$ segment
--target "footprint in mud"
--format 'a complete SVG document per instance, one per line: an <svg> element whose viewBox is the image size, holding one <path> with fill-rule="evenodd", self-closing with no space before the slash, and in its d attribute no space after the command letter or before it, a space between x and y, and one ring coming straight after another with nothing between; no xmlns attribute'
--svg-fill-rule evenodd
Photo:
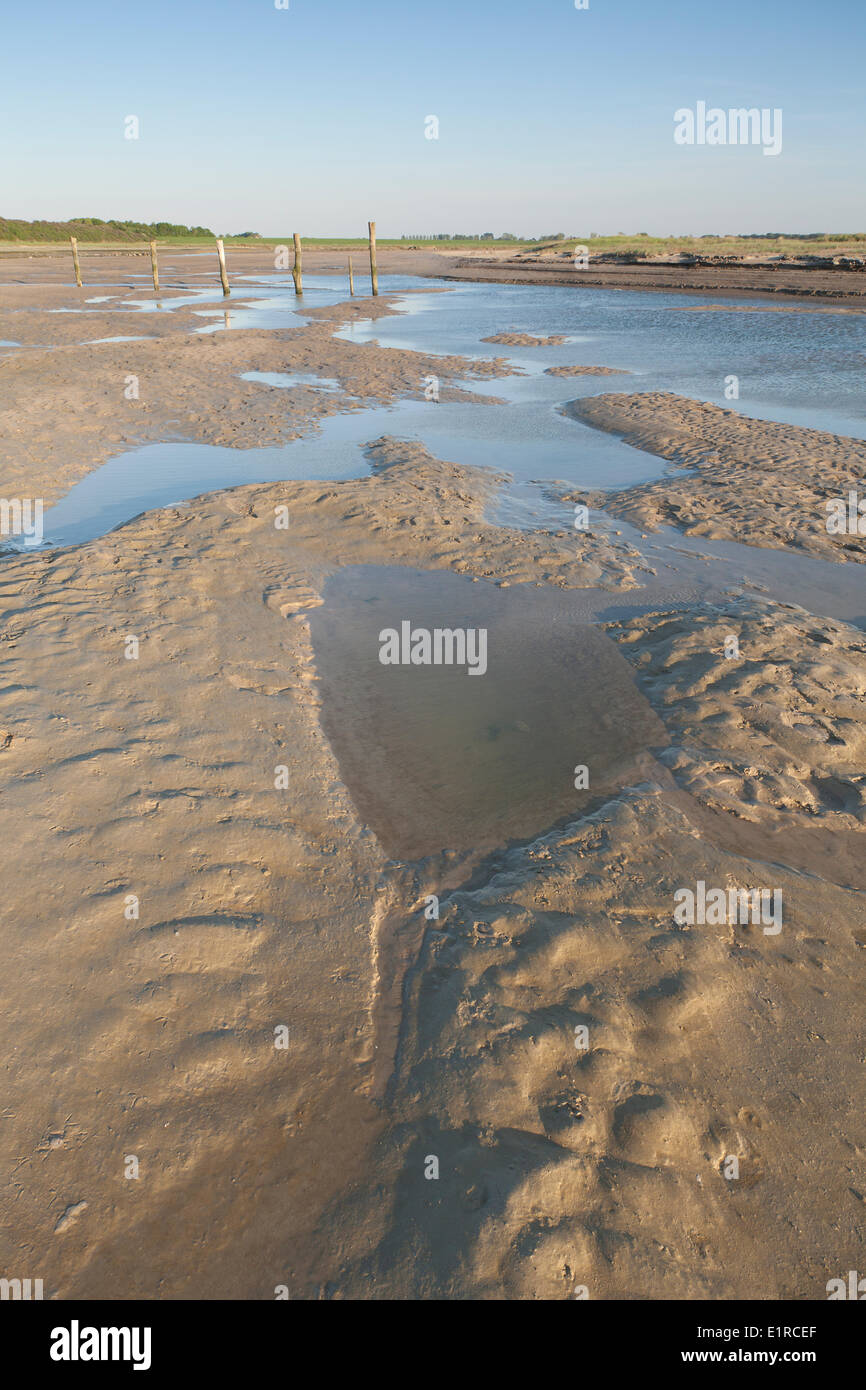
<svg viewBox="0 0 866 1390"><path fill-rule="evenodd" d="M285 619L321 605L322 599L312 588L305 584L299 584L266 589L262 595L265 606Z"/></svg>
<svg viewBox="0 0 866 1390"><path fill-rule="evenodd" d="M681 973L663 977L657 983L642 990L635 995L635 1000L645 1011L654 1015L662 1011L669 1012L671 1006L680 1000L685 990L685 978Z"/></svg>
<svg viewBox="0 0 866 1390"><path fill-rule="evenodd" d="M56 1223L54 1229L54 1234L61 1234L71 1227L88 1206L88 1202L85 1199L78 1202L68 1205Z"/></svg>
<svg viewBox="0 0 866 1390"><path fill-rule="evenodd" d="M666 975L632 996L633 1001L643 1012L652 1027L664 1027L668 1032L675 1027L681 1032L687 1028L689 1019L696 1009L703 1014L707 1004L707 991L699 989L695 977L691 971L679 970Z"/></svg>
<svg viewBox="0 0 866 1390"><path fill-rule="evenodd" d="M665 1109L664 1097L654 1093L636 1093L615 1107L613 1125L613 1134L618 1144L625 1149L629 1148L638 1135L645 1141L648 1131L658 1131L657 1121L661 1118L655 1113ZM654 1113L654 1122L649 1125L643 1123L644 1117Z"/></svg>
<svg viewBox="0 0 866 1390"><path fill-rule="evenodd" d="M742 1111L738 1117L739 1123L718 1117L714 1119L703 1139L705 1147L704 1157L713 1164L720 1175L732 1190L747 1190L757 1185L763 1177L764 1165L753 1139L744 1132L748 1124L759 1127L756 1117L749 1112Z"/></svg>
<svg viewBox="0 0 866 1390"><path fill-rule="evenodd" d="M852 782L830 775L823 776L813 775L811 783L820 801L831 811L843 811L854 815L863 814L863 798L859 788Z"/></svg>
<svg viewBox="0 0 866 1390"><path fill-rule="evenodd" d="M272 677L277 672L275 668L270 671L252 669L247 671L237 670L226 672L226 678L237 690L269 696L291 693L292 685L283 678L280 683L274 683Z"/></svg>
<svg viewBox="0 0 866 1390"><path fill-rule="evenodd" d="M566 1147L585 1143L583 1127L588 1115L588 1097L570 1088L539 1108L539 1116L547 1137Z"/></svg>

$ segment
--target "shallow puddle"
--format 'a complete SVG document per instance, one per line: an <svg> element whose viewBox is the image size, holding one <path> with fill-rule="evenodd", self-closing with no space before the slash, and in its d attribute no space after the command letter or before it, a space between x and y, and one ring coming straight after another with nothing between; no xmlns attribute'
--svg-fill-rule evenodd
<svg viewBox="0 0 866 1390"><path fill-rule="evenodd" d="M253 382L257 382L279 388L285 389L301 386L310 386L320 390L333 393L341 390L340 384L336 379L318 376L314 373L292 372L249 371L241 374L241 379Z"/></svg>
<svg viewBox="0 0 866 1390"><path fill-rule="evenodd" d="M540 450L556 475L569 478L568 469L580 468L580 485L590 488L634 485L662 475L665 461L632 448L616 438L582 426L539 405L538 414L526 419L509 414L511 407L450 402L439 404L406 398L388 406L361 407L321 419L309 434L282 446L236 449L177 441L141 446L112 458L84 478L45 513L45 535L50 545L71 545L92 539L149 509L174 504L223 487L295 479L335 479L365 476L369 471L364 446L384 434L424 443L436 457L474 466L523 470L538 465ZM329 394L329 379L312 376L309 383L293 380L292 385L308 384ZM570 525L574 508L561 508Z"/></svg>
<svg viewBox="0 0 866 1390"><path fill-rule="evenodd" d="M150 335L123 336L106 337L94 340L88 340L82 345L95 345L107 343L113 343L143 341L148 340Z"/></svg>
<svg viewBox="0 0 866 1390"><path fill-rule="evenodd" d="M362 565L341 570L326 586L323 606L311 613L311 628L323 701L322 722L358 811L393 859L415 860L442 850L484 850L514 840L531 838L562 817L582 811L601 796L652 774L654 760L647 750L668 744L665 728L635 686L629 666L605 633L583 621L570 594L525 586L504 589L451 574ZM381 633L409 621L413 632L464 629L486 632L486 670L471 676L468 665L383 665ZM589 786L575 787L576 767L587 767Z"/></svg>

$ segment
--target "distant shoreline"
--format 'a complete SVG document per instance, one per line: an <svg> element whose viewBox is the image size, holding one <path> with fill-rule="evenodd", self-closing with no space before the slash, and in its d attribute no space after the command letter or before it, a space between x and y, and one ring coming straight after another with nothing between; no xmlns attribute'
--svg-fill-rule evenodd
<svg viewBox="0 0 866 1390"><path fill-rule="evenodd" d="M823 263L808 265L794 257L783 260L769 259L720 260L707 257L703 263L691 264L670 259L636 262L627 252L620 259L608 252L584 269L576 270L568 253L547 251L536 254L508 251L495 256L480 250L470 253L439 250L434 246L404 247L380 243L378 257L380 274L400 273L456 281L491 282L514 285L543 285L721 296L739 299L779 298L791 309L809 306L817 312L866 312L866 269L827 264L829 257L815 258ZM344 264L336 258L353 254L356 275L365 276L365 244L318 245L305 242L305 269L312 274L341 273ZM226 246L230 276L241 257L244 271L272 266L272 244L264 241ZM0 243L0 264L12 258L21 262L69 257L68 248L62 244L21 245L17 243ZM86 244L78 248L84 261L91 256L145 259L150 254L143 246ZM191 242L160 248L165 254L204 254L212 249L214 243Z"/></svg>
<svg viewBox="0 0 866 1390"><path fill-rule="evenodd" d="M577 270L547 263L525 264L517 261L460 258L453 267L442 271L443 278L528 285L559 285L577 287L758 298L775 295L798 300L820 300L820 308L827 310L843 305L850 311L866 311L866 270L822 265L812 266L782 262L742 261L688 265L662 261L642 263L606 258L602 263Z"/></svg>

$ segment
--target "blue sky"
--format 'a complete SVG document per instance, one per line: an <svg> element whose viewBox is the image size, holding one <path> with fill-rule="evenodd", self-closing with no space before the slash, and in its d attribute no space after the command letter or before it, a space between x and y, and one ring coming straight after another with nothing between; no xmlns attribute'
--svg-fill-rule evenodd
<svg viewBox="0 0 866 1390"><path fill-rule="evenodd" d="M866 0L590 0L588 11L569 0L289 0L289 10L276 10L273 0L78 0L9 6L3 18L0 69L0 216L58 218L82 215L200 223L218 232L323 235L362 234L372 216L382 237L427 231L699 234L708 232L866 230L866 82ZM676 146L672 113L702 100L709 105L782 108L784 148L776 158L753 146ZM140 119L139 140L123 138L127 115ZM439 139L425 139L425 117L439 119Z"/></svg>

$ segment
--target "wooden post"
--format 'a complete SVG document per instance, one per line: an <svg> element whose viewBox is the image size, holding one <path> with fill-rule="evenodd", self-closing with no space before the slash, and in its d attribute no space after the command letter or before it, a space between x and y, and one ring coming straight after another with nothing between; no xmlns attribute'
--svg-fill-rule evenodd
<svg viewBox="0 0 866 1390"><path fill-rule="evenodd" d="M154 292L159 293L159 281L157 251L157 246L155 241L151 241L150 244L153 284Z"/></svg>
<svg viewBox="0 0 866 1390"><path fill-rule="evenodd" d="M220 271L220 275L224 296L230 296L230 289L227 275L223 239L217 239L216 244L218 252Z"/></svg>
<svg viewBox="0 0 866 1390"><path fill-rule="evenodd" d="M296 231L293 235L294 251L294 266L292 271L296 295L302 295L303 291L302 272L302 251L301 240L299 235Z"/></svg>
<svg viewBox="0 0 866 1390"><path fill-rule="evenodd" d="M354 282L352 258L350 255L348 259L349 279L350 296L354 296Z"/></svg>
<svg viewBox="0 0 866 1390"><path fill-rule="evenodd" d="M76 238L70 237L73 261L76 283L79 288L82 287L82 282Z"/></svg>
<svg viewBox="0 0 866 1390"><path fill-rule="evenodd" d="M368 224L372 295L378 296L378 273L376 259L376 223L371 221Z"/></svg>

